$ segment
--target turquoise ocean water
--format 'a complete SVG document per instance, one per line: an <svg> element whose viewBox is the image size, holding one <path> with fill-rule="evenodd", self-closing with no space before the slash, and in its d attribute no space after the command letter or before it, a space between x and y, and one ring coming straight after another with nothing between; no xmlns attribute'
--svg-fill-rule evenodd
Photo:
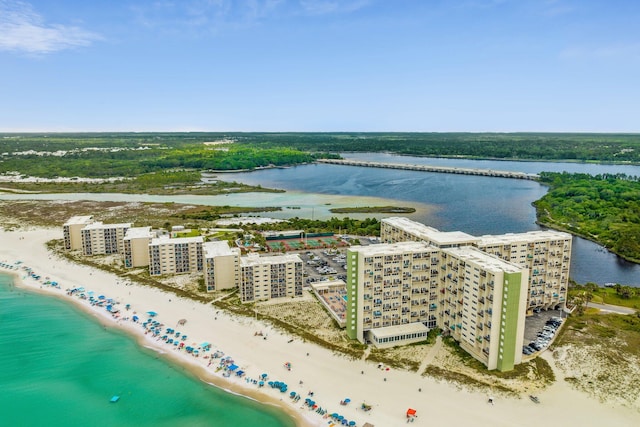
<svg viewBox="0 0 640 427"><path fill-rule="evenodd" d="M0 424L4 426L234 426L293 427L294 422L280 411L202 383L180 367L172 365L153 352L139 347L132 338L119 331L105 328L88 315L60 300L14 288L10 276L0 274ZM113 395L121 395L118 403L108 402Z"/></svg>

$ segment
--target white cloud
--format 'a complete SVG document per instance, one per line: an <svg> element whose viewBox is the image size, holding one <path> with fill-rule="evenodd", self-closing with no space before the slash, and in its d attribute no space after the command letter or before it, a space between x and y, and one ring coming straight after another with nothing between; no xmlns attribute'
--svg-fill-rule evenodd
<svg viewBox="0 0 640 427"><path fill-rule="evenodd" d="M86 46L101 37L95 34L78 27L59 24L47 24L31 5L22 1L0 0L0 50L20 52L25 52L31 54L45 54L76 47Z"/></svg>

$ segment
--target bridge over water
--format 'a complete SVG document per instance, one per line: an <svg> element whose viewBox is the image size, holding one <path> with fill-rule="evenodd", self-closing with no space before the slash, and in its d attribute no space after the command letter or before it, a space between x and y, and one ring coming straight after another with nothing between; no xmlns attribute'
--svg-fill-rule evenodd
<svg viewBox="0 0 640 427"><path fill-rule="evenodd" d="M448 167L410 164L390 163L337 159L317 159L318 163L366 167L396 169L422 171L430 172L485 176L517 179L536 180L539 176L536 174L531 174L520 172L485 169L470 168Z"/></svg>

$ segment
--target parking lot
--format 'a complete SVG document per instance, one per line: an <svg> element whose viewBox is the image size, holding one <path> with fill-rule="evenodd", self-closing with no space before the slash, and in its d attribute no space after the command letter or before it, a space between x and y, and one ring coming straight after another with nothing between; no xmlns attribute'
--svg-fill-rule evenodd
<svg viewBox="0 0 640 427"><path fill-rule="evenodd" d="M325 280L346 279L346 248L340 249L318 249L300 252L299 255L304 263L305 281L305 285Z"/></svg>
<svg viewBox="0 0 640 427"><path fill-rule="evenodd" d="M526 347L529 343L537 341L539 344L548 343L545 345L538 345L542 349L538 351L544 350L557 334L557 332L562 326L555 328L551 325L547 325L548 321L553 318L560 318L564 319L565 316L561 310L550 310L548 311L542 311L534 314L526 318L525 323L524 341L523 343ZM545 326L552 330L553 334L546 334L547 336L554 335L548 339L540 338L537 334L544 333Z"/></svg>

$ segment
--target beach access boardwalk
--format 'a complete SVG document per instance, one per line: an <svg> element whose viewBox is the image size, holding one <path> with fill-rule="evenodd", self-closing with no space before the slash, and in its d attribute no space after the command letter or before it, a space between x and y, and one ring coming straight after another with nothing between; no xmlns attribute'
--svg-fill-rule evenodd
<svg viewBox="0 0 640 427"><path fill-rule="evenodd" d="M392 163L375 162L351 160L337 159L317 159L318 164L319 163L354 166L381 168L409 170L444 173L448 173L468 175L473 175L506 178L530 180L535 180L540 177L536 174L530 174L521 172L471 168L448 167L412 164Z"/></svg>

